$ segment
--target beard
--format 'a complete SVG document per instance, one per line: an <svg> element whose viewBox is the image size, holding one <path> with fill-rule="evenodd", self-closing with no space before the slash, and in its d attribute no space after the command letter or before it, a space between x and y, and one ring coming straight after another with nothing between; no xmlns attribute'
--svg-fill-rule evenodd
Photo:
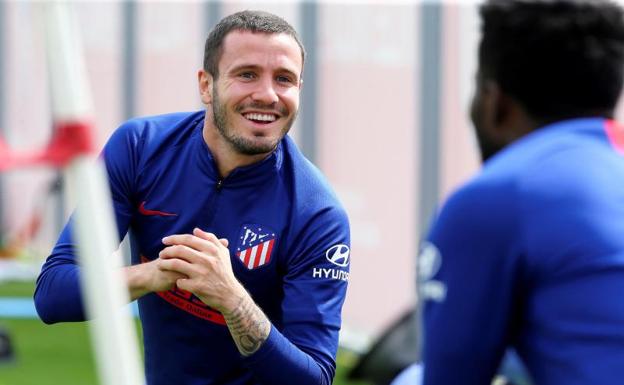
<svg viewBox="0 0 624 385"><path fill-rule="evenodd" d="M501 150L502 150L504 146L499 144L494 143L494 141L490 140L475 124L475 131L480 151L481 157L483 163L485 162Z"/></svg>
<svg viewBox="0 0 624 385"><path fill-rule="evenodd" d="M478 144L480 152L482 163L485 162L497 153L505 146L498 143L488 136L486 128L487 128L486 123L483 117L483 102L481 94L481 89L479 84L477 84L477 90L471 102L470 115L475 134Z"/></svg>
<svg viewBox="0 0 624 385"><path fill-rule="evenodd" d="M233 131L230 120L227 115L227 108L220 100L217 90L213 85L213 100L212 104L213 114L213 122L218 131L228 144L238 153L244 155L257 155L264 154L274 151L279 142L289 131L296 117L297 111L286 121L278 137L273 140L264 140L251 138L247 138ZM257 110L274 111L275 109L270 106L255 102L250 104L240 105L235 108L235 112L239 112L246 108L252 108ZM281 116L286 116L289 112L284 106L278 109Z"/></svg>

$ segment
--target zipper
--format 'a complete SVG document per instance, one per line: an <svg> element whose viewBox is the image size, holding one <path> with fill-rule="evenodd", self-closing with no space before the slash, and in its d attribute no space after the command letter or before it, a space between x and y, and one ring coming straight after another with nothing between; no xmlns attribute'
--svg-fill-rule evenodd
<svg viewBox="0 0 624 385"><path fill-rule="evenodd" d="M216 182L215 188L215 192L210 195L212 195L202 208L202 225L209 228L213 225L213 221L215 216L218 204L223 186L223 179L219 178Z"/></svg>

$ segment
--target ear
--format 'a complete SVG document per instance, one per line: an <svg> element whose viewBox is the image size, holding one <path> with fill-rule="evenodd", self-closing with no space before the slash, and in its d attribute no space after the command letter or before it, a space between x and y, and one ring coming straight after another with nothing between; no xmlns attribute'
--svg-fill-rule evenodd
<svg viewBox="0 0 624 385"><path fill-rule="evenodd" d="M515 126L515 120L517 111L517 104L514 99L501 90L500 86L495 82L487 79L482 86L483 110L484 117L491 135L495 138L507 143L510 129Z"/></svg>
<svg viewBox="0 0 624 385"><path fill-rule="evenodd" d="M198 71L198 81L199 91L202 103L206 105L211 104L212 100L213 79L212 75L205 71L203 68Z"/></svg>
<svg viewBox="0 0 624 385"><path fill-rule="evenodd" d="M513 119L515 112L515 103L514 99L507 94L503 92L498 84L494 83L496 89L495 93L494 120L496 127L507 127Z"/></svg>

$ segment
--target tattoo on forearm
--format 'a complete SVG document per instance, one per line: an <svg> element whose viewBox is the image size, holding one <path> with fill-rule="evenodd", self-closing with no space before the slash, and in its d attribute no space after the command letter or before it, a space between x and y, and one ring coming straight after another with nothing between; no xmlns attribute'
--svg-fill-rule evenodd
<svg viewBox="0 0 624 385"><path fill-rule="evenodd" d="M257 307L249 297L243 296L240 301L239 305L231 312L223 314L231 334L238 349L242 355L248 356L256 352L268 337L270 330L270 323L260 308Z"/></svg>

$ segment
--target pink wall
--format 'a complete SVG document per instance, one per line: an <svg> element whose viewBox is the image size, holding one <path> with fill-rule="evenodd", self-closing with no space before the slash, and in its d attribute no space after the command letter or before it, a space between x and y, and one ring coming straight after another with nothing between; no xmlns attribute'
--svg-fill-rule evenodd
<svg viewBox="0 0 624 385"><path fill-rule="evenodd" d="M416 4L352 4L318 3L319 45L313 53L318 60L317 163L335 188L350 215L352 227L352 275L345 310L345 325L374 335L414 302L414 264L418 239L423 230L418 228L419 112L419 13ZM204 36L204 8L201 2L137 2L137 43L136 116L200 108L196 85L196 72L201 66ZM7 99L6 112L7 138L14 147L42 146L48 140L50 116L41 32L36 14L37 2L7 2L7 54L4 58L8 80L2 86ZM446 7L443 58L441 172L441 191L445 194L476 170L478 164L466 109L473 77L475 32L473 7L453 5ZM82 28L88 69L95 104L98 141L100 146L123 119L123 2L76 2L76 11ZM37 192L47 186L52 175L48 169L5 174L3 195L5 224L14 230L33 212ZM279 14L300 29L302 17L298 3L263 3L247 2L224 2L223 11L227 13L249 8L262 9ZM38 241L42 259L57 236L49 230ZM300 140L299 123L291 130L295 139Z"/></svg>
<svg viewBox="0 0 624 385"><path fill-rule="evenodd" d="M415 228L417 164L417 133L415 129L417 99L414 63L416 56L415 28L416 10L410 6L383 6L323 5L320 12L319 93L319 149L318 164L331 181L349 212L352 229L352 259L349 291L345 308L345 316L351 327L368 332L375 332L396 317L398 312L414 301L413 270L416 240L419 231Z"/></svg>
<svg viewBox="0 0 624 385"><path fill-rule="evenodd" d="M441 133L442 151L440 151L441 173L440 185L441 197L445 197L457 187L460 183L465 181L475 173L479 166L480 162L476 148L476 140L469 120L470 106L470 100L474 91L473 80L476 69L476 51L478 36L478 21L476 12L474 8L453 4L444 8L444 16L442 58L444 65L442 69L441 116Z"/></svg>
<svg viewBox="0 0 624 385"><path fill-rule="evenodd" d="M123 54L122 35L123 37L122 2L99 2L89 3L81 2L76 4L75 8L82 34L82 38L95 112L95 122L98 133L97 139L100 146L104 144L112 132L118 125L123 116L123 109L119 99L122 91Z"/></svg>
<svg viewBox="0 0 624 385"><path fill-rule="evenodd" d="M186 111L200 109L201 104L197 87L197 71L202 67L203 49L203 27L202 22L203 10L201 2L178 3L170 2L137 2L137 27L139 54L137 58L137 89L136 116L160 114L175 111Z"/></svg>

